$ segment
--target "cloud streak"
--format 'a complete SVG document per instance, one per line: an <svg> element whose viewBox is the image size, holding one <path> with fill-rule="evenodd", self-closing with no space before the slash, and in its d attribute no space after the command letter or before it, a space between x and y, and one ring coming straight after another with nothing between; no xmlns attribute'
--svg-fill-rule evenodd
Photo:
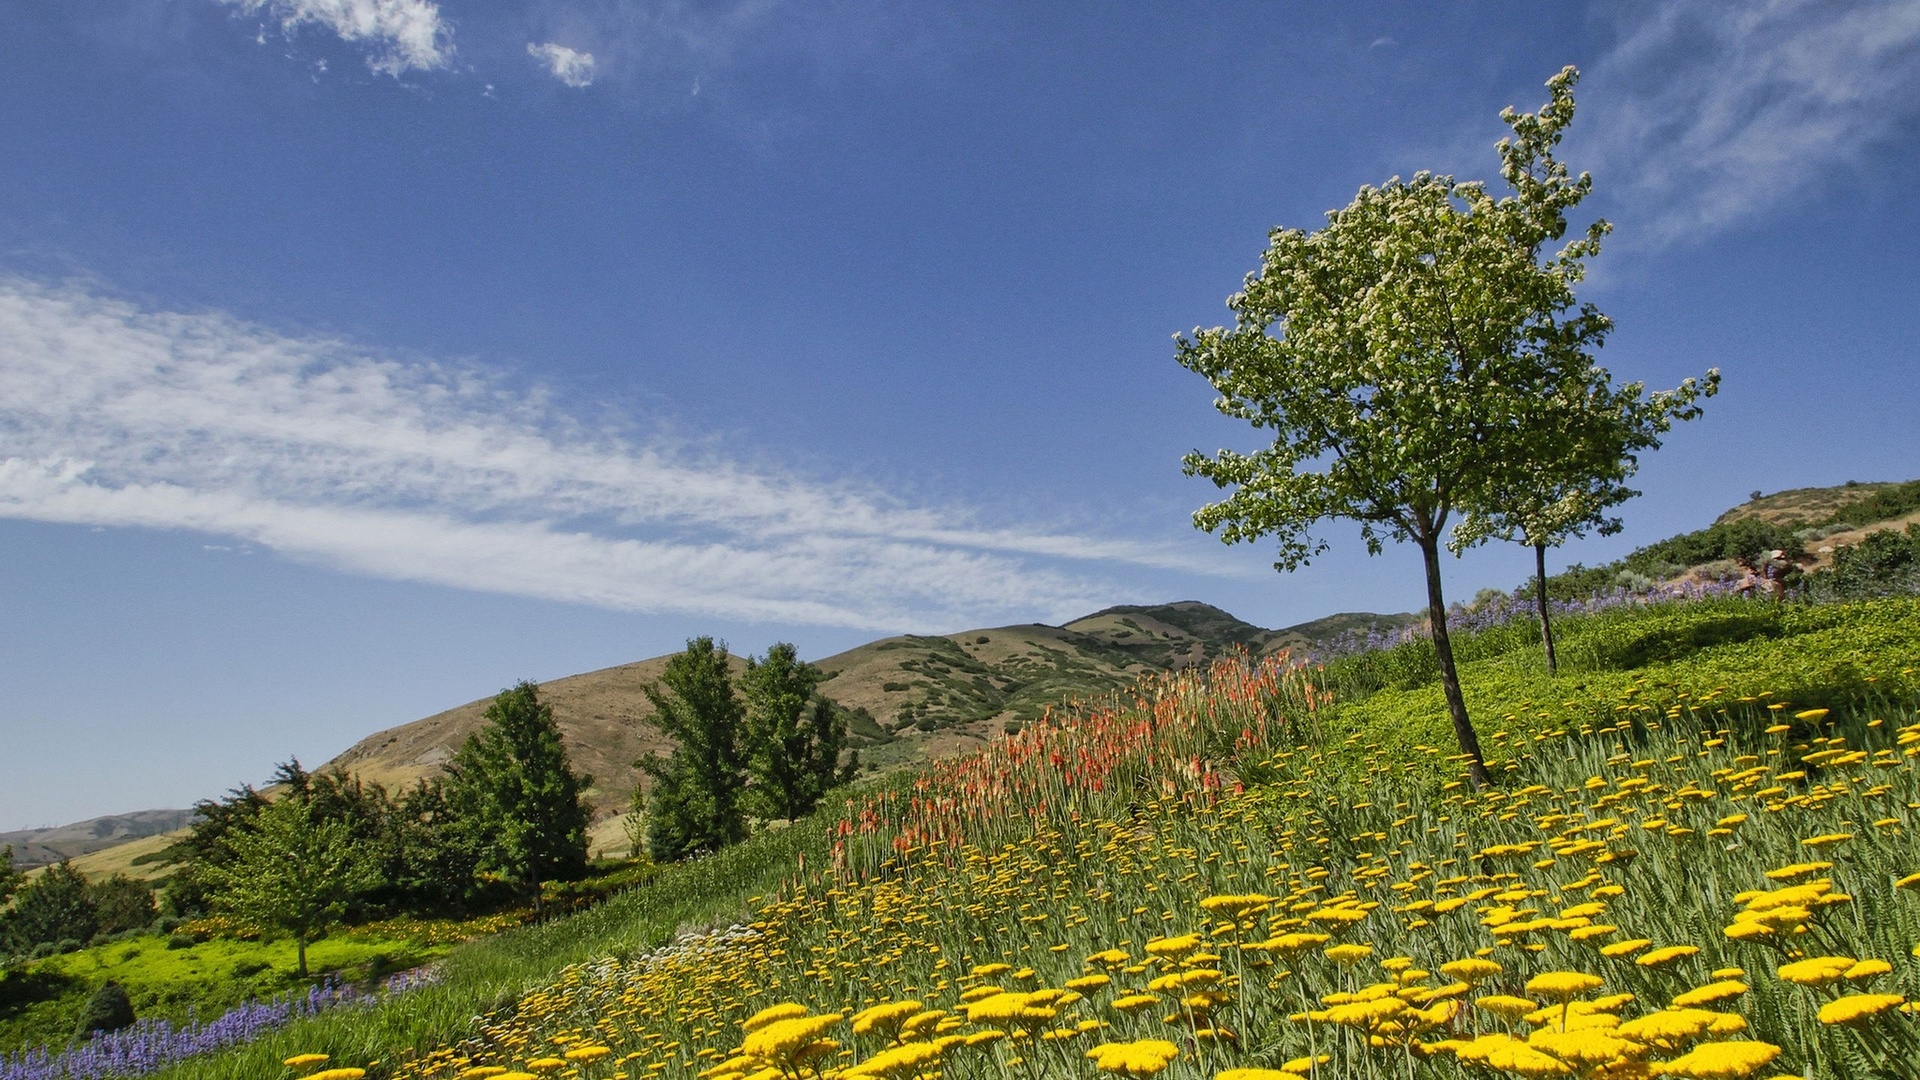
<svg viewBox="0 0 1920 1080"><path fill-rule="evenodd" d="M1860 161L1920 117L1920 0L1745 0L1658 0L1619 7L1619 44L1588 71L1586 102L1598 120L1579 155L1633 212L1635 233L1650 247L1686 242L1774 210Z"/></svg>
<svg viewBox="0 0 1920 1080"><path fill-rule="evenodd" d="M1095 576L1104 564L1205 572L1208 564L1153 545L1016 526L985 526L967 511L906 505L852 485L823 483L589 428L544 398L477 369L387 356L334 339L282 335L223 315L150 311L82 289L0 278L0 516L70 524L192 530L242 541L345 572L631 610L889 630L945 628L987 620L1065 619L1114 601L1114 587Z"/></svg>
<svg viewBox="0 0 1920 1080"><path fill-rule="evenodd" d="M250 15L263 13L279 21L283 32L291 34L304 26L317 26L329 30L347 42L370 47L367 63L373 70L396 77L410 70L428 71L448 67L452 59L451 29L442 21L438 6L431 0L219 0Z"/></svg>

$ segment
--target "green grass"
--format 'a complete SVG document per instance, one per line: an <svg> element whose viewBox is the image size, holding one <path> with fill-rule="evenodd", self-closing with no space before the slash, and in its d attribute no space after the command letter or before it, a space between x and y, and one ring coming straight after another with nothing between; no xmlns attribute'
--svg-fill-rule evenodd
<svg viewBox="0 0 1920 1080"><path fill-rule="evenodd" d="M1595 721L1612 722L1622 710L1654 714L1718 688L1723 700L1753 697L1746 710L1764 719L1768 703L1832 707L1861 717L1882 709L1908 709L1920 686L1920 599L1817 607L1735 601L1664 605L1565 619L1559 626L1562 674L1549 678L1538 655L1537 630L1521 623L1458 639L1465 690L1489 749L1511 758L1523 757L1535 736ZM503 934L456 949L444 961L444 981L375 1007L349 1009L303 1021L245 1048L192 1061L157 1075L214 1080L281 1080L280 1059L298 1052L327 1052L340 1061L369 1062L458 1041L471 1033L474 1016L502 1008L571 964L603 956L630 956L658 948L679 932L747 920L757 897L778 890L802 858L815 867L826 857L826 824L811 821L759 836L717 856L666 870L647 886L578 916ZM1397 748L1435 788L1457 771L1445 761L1454 744L1437 686L1421 685L1423 658L1418 644L1333 664L1324 674L1337 703L1320 715L1320 740L1330 766L1323 782L1352 791L1367 783L1367 744Z"/></svg>
<svg viewBox="0 0 1920 1080"><path fill-rule="evenodd" d="M109 978L127 988L137 1016L183 1022L194 1014L204 1021L245 1002L304 990L309 982L294 977L295 951L292 941L248 941L217 937L185 948L168 948L168 935L143 935L98 944L72 953L43 959L0 983L0 1052L63 1041L71 1032L90 993ZM309 967L316 975L333 974L353 983L426 963L453 950L450 943L436 944L376 930L360 932L343 931L309 946Z"/></svg>

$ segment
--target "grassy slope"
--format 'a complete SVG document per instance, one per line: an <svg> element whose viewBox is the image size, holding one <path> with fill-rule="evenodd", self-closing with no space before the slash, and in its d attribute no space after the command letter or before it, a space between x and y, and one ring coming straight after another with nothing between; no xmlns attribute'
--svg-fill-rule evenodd
<svg viewBox="0 0 1920 1080"><path fill-rule="evenodd" d="M1510 731L1494 745L1520 747L1522 738L1597 716L1611 718L1615 702L1628 695L1655 706L1724 686L1728 695L1768 693L1767 700L1867 710L1914 697L1920 653L1920 601L1902 600L1824 609L1732 602L1613 612L1568 620L1562 630L1564 675L1551 681L1539 670L1530 633L1521 627L1496 630L1464 642L1464 680L1485 732ZM816 866L827 843L820 823L804 823L664 875L657 884L578 918L469 945L447 959L447 982L376 1009L309 1020L245 1050L204 1059L163 1074L170 1077L278 1078L280 1057L315 1049L351 1061L390 1059L403 1048L421 1049L462 1037L471 1017L549 979L564 965L597 956L632 954L668 941L677 928L720 924L746 916L754 897L772 891L803 855ZM1451 745L1435 689L1397 685L1418 677L1417 647L1333 668L1326 674L1344 701L1321 714L1324 746L1357 749L1333 756L1339 768L1332 783L1357 791L1366 782L1360 745L1371 742L1407 748L1423 743L1443 749ZM1445 772L1438 754L1430 756L1435 787Z"/></svg>

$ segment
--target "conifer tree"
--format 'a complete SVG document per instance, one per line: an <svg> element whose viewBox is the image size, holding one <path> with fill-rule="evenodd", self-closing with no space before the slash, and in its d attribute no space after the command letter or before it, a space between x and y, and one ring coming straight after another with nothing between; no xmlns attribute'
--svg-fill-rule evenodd
<svg viewBox="0 0 1920 1080"><path fill-rule="evenodd" d="M857 753L844 767L839 760L846 741L846 718L827 700L816 695L821 674L815 666L798 660L793 644L776 643L763 659L749 659L742 683L745 697L750 801L763 817L790 821L811 812L828 790L850 780L857 767Z"/></svg>
<svg viewBox="0 0 1920 1080"><path fill-rule="evenodd" d="M727 648L706 636L689 640L686 650L670 659L660 680L645 691L656 712L653 723L677 743L665 761L653 754L635 763L653 780L647 799L646 841L650 857L661 862L678 861L701 851L713 852L746 836L742 800L746 779L746 756L742 746L744 711L733 690Z"/></svg>
<svg viewBox="0 0 1920 1080"><path fill-rule="evenodd" d="M550 707L539 700L536 684L526 681L500 693L486 711L487 726L467 739L446 767L446 802L464 823L477 848L481 864L526 889L538 914L542 913L541 888L545 881L572 879L586 868L588 812L580 797L592 778L573 772Z"/></svg>

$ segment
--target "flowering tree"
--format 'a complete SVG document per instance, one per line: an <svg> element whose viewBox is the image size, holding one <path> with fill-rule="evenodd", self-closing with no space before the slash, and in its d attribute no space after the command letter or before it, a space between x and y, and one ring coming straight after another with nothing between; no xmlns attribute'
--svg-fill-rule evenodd
<svg viewBox="0 0 1920 1080"><path fill-rule="evenodd" d="M1272 536L1278 540L1277 569L1301 567L1326 546L1308 533L1323 518L1356 520L1370 552L1378 554L1387 539L1414 543L1424 562L1429 616L1447 707L1472 780L1485 784L1489 775L1462 695L1447 629L1439 553L1459 515L1496 514L1513 476L1548 464L1557 469L1584 460L1563 444L1541 439L1543 406L1595 378L1589 352L1603 343L1611 321L1572 292L1610 226L1600 220L1555 252L1546 249L1566 234L1568 213L1592 188L1588 175L1573 176L1551 154L1573 116L1576 71L1569 66L1548 82L1549 100L1536 114L1501 113L1513 135L1499 144L1503 177L1513 193L1497 199L1480 183L1423 173L1361 192L1316 232L1276 228L1260 267L1228 302L1236 323L1177 338L1177 360L1214 384L1219 411L1274 433L1272 445L1253 452L1190 453L1184 466L1232 494L1195 512L1194 523L1230 543Z"/></svg>

